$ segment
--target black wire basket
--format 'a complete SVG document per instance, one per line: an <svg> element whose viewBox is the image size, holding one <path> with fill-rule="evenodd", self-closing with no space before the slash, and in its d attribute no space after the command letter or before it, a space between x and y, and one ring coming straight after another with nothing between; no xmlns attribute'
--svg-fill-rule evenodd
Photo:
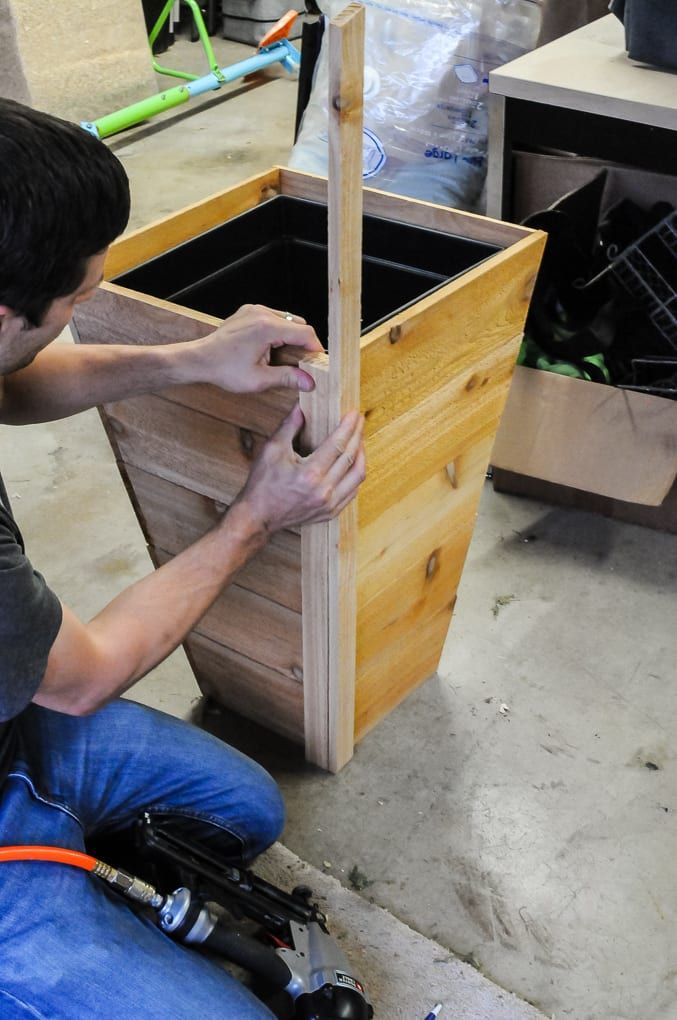
<svg viewBox="0 0 677 1020"><path fill-rule="evenodd" d="M634 300L644 308L654 326L677 352L677 210L673 210L634 243L617 255L610 252L611 260L610 271L619 285L632 296Z"/></svg>

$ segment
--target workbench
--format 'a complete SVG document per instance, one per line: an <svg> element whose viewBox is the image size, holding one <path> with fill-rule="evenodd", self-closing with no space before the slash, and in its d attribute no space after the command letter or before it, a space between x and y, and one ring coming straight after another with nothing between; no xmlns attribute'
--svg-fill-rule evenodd
<svg viewBox="0 0 677 1020"><path fill-rule="evenodd" d="M518 221L592 179L602 165L610 167L605 195L615 202L625 196L647 204L661 199L677 203L677 74L633 62L626 53L623 24L611 14L495 70L490 74L490 135L487 192L487 215ZM677 402L521 367L517 369L492 455L495 488L677 532L677 482L671 487L677 467Z"/></svg>
<svg viewBox="0 0 677 1020"><path fill-rule="evenodd" d="M487 189L487 215L510 218L513 152L550 149L626 164L641 169L677 175L677 74L633 62L625 51L624 27L614 15L608 15L490 73L490 138Z"/></svg>

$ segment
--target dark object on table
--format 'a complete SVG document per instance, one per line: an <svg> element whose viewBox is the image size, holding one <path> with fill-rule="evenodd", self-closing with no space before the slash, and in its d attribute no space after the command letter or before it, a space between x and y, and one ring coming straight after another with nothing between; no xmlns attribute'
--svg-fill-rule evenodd
<svg viewBox="0 0 677 1020"><path fill-rule="evenodd" d="M302 35L301 58L297 91L297 99L294 140L297 140L303 116L309 100L313 84L315 68L319 58L324 30L324 19L319 8L314 0L306 0L306 19L303 25Z"/></svg>
<svg viewBox="0 0 677 1020"><path fill-rule="evenodd" d="M589 381L611 384L673 398L677 398L677 213L668 202L656 202L648 210L625 198L600 216L606 174L604 170L585 186L564 196L550 208L529 217L525 224L548 232L548 240L527 323L519 363Z"/></svg>
<svg viewBox="0 0 677 1020"><path fill-rule="evenodd" d="M165 5L165 0L143 0L143 9L147 33L149 34L157 21ZM163 27L159 33L153 45L152 49L153 55L158 55L167 51L174 42L174 31L169 29L170 21L168 18Z"/></svg>
<svg viewBox="0 0 677 1020"><path fill-rule="evenodd" d="M674 0L612 0L611 10L624 23L627 50L631 59L662 67L677 70L677 5Z"/></svg>
<svg viewBox="0 0 677 1020"><path fill-rule="evenodd" d="M647 313L652 324L677 355L677 212L667 203L656 203L644 217L644 231L633 243L619 244L618 237L606 245L604 233L614 213L622 222L625 217L617 215L627 206L634 212L639 208L630 202L622 202L611 210L608 218L600 227L601 242L610 260L610 271L618 285ZM642 218L634 217L640 225Z"/></svg>
<svg viewBox="0 0 677 1020"><path fill-rule="evenodd" d="M648 357L632 359L632 382L619 384L621 388L677 399L677 357Z"/></svg>
<svg viewBox="0 0 677 1020"><path fill-rule="evenodd" d="M547 231L548 239L525 329L525 340L518 360L520 364L607 384L610 380L603 353L611 346L613 330L606 315L611 297L609 280L603 277L597 282L596 246L597 230L607 171L601 171L596 177L581 188L564 196L548 209L529 216L524 225Z"/></svg>
<svg viewBox="0 0 677 1020"><path fill-rule="evenodd" d="M539 47L572 32L581 27L608 14L609 6L609 0L542 0L542 22L538 42Z"/></svg>
<svg viewBox="0 0 677 1020"><path fill-rule="evenodd" d="M222 15L220 10L217 11L217 0L205 0L207 1L199 4L205 23L206 28L209 36L215 35L219 27ZM199 33L193 18L191 25L191 41L196 43L199 39Z"/></svg>

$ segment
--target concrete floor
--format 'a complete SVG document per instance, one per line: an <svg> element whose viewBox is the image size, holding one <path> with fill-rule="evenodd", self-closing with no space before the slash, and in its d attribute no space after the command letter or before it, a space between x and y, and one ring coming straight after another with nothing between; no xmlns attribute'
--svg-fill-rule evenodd
<svg viewBox="0 0 677 1020"><path fill-rule="evenodd" d="M677 657L677 538L496 493L486 486L455 616L438 675L429 680L361 743L351 764L336 778L305 765L298 749L232 717L205 709L203 722L267 764L282 786L288 804L287 847L345 883L354 864L367 878L363 894L477 966L489 977L555 1017L576 1020L675 1020L677 1016L677 898L674 861L677 842L677 759L671 738L677 726L677 703L672 693ZM2 470L33 561L64 600L85 618L149 568L145 548L95 411L65 422L2 432ZM286 159L292 137L295 84L272 78L264 83L233 88L111 142L131 176L136 226ZM200 712L199 692L181 651L135 688L137 699L184 717ZM176 65L196 59L197 48L183 42L171 52ZM226 64L248 49L220 43ZM493 613L500 595L514 599Z"/></svg>

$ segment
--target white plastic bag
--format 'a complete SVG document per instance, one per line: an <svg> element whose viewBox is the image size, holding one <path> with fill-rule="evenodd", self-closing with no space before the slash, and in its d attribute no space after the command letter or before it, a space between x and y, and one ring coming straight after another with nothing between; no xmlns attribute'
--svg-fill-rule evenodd
<svg viewBox="0 0 677 1020"><path fill-rule="evenodd" d="M487 100L489 71L534 47L540 26L540 0L362 0L366 9L363 161L365 182L374 187L461 208L471 209L477 206L486 173L488 123ZM327 109L328 55L325 35L310 99L289 162L290 167L326 175L328 158ZM346 0L331 0L327 14L332 18L344 8Z"/></svg>

